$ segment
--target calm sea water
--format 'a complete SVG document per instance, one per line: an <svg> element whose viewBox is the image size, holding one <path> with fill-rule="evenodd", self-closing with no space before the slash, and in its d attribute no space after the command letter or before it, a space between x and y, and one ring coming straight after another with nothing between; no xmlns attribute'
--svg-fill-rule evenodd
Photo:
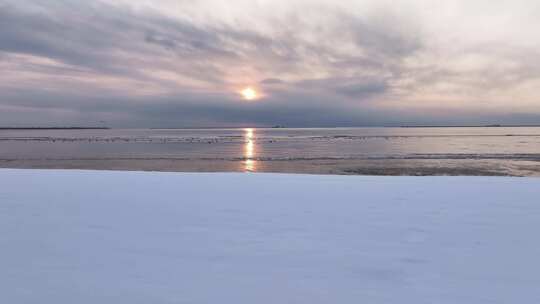
<svg viewBox="0 0 540 304"><path fill-rule="evenodd" d="M0 160L10 161L107 160L172 160L197 161L204 165L204 161L240 161L245 171L258 171L258 163L275 161L328 160L350 161L361 160L499 160L531 161L536 162L540 160L540 127L495 128L463 128L342 128L320 129L202 129L198 130L174 129L121 129L99 130L0 130Z"/></svg>

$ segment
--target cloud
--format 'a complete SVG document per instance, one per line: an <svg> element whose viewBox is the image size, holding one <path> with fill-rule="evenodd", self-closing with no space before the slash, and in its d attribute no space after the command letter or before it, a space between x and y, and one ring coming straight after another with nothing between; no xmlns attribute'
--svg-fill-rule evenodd
<svg viewBox="0 0 540 304"><path fill-rule="evenodd" d="M283 80L275 78L267 78L269 79L265 79L259 82L262 84L271 85L273 85L281 84L286 83Z"/></svg>
<svg viewBox="0 0 540 304"><path fill-rule="evenodd" d="M453 8L446 8L450 19L431 16L430 4L422 0L392 5L368 0L333 4L329 1L276 1L274 5L238 2L227 15L215 1L178 1L138 6L139 2L55 0L45 2L34 0L23 1L4 0L0 5L0 107L4 108L0 118L18 120L31 125L61 120L62 114L74 124L88 116L118 126L158 126L161 122L169 126L240 125L266 125L283 124L296 126L393 124L413 120L459 121L452 115L473 116L482 111L496 120L506 111L513 119L540 112L540 104L535 93L540 87L540 66L534 62L540 41L532 36L528 39L505 34L524 28L533 35L536 19L513 13L522 17L515 28L498 24L510 16L503 14L507 7L492 7L490 39L468 18L451 20L452 14L485 7L460 2ZM266 98L255 104L241 103L236 92L244 86L260 86ZM420 114L430 112L430 118ZM532 5L525 1L522 6Z"/></svg>
<svg viewBox="0 0 540 304"><path fill-rule="evenodd" d="M362 98L366 96L374 95L386 92L388 88L387 84L383 83L379 83L375 82L376 83L357 83L340 86L336 88L337 92L346 96L354 98Z"/></svg>

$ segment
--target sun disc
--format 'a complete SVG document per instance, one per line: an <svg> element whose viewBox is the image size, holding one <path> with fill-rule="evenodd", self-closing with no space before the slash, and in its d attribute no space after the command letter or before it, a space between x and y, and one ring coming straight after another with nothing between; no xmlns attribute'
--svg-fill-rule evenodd
<svg viewBox="0 0 540 304"><path fill-rule="evenodd" d="M257 91L250 87L243 89L240 93L245 100L255 100L258 96L258 95Z"/></svg>

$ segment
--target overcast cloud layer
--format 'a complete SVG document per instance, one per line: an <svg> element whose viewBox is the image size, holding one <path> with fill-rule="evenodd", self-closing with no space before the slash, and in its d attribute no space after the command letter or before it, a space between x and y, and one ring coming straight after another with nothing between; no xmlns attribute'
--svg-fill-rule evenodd
<svg viewBox="0 0 540 304"><path fill-rule="evenodd" d="M443 4L420 0L386 2L373 0L345 1L318 0L226 1L208 0L196 1L0 0L0 126L76 126L105 125L113 127L201 127L230 126L348 126L434 124L540 124L540 2L531 0L497 1L447 1ZM237 92L248 85L262 92L263 98L255 102L245 102Z"/></svg>

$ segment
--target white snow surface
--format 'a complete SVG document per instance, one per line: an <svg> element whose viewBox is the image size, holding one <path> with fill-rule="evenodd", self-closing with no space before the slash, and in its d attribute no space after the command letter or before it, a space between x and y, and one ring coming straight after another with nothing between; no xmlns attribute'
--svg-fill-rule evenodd
<svg viewBox="0 0 540 304"><path fill-rule="evenodd" d="M377 177L286 175L282 174L166 173L0 169L0 303L12 304L137 303L310 303L430 303L540 303L540 179L491 177Z"/></svg>

